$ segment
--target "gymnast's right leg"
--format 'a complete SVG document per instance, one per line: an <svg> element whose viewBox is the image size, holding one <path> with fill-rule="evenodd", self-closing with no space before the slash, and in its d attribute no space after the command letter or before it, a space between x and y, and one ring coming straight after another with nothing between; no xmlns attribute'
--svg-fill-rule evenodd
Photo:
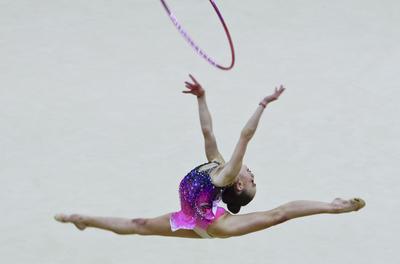
<svg viewBox="0 0 400 264"><path fill-rule="evenodd" d="M291 219L319 214L335 214L346 213L362 209L365 205L365 201L359 198L354 198L349 200L345 200L340 198L337 198L330 203L315 201L307 201L301 200L289 202L269 211L249 213L250 214L232 215L227 213L208 227L207 231L212 237L226 238L236 236L240 236L254 232L263 230L282 223Z"/></svg>
<svg viewBox="0 0 400 264"><path fill-rule="evenodd" d="M130 235L128 234L165 236L189 238L200 238L193 230L184 230L182 229L172 232L169 221L171 213L154 218L135 218L131 219L127 218L105 217L90 216L77 214L68 215L62 214L55 215L55 220L64 223L73 223L78 229L83 230L89 227L101 229L110 231L120 235Z"/></svg>

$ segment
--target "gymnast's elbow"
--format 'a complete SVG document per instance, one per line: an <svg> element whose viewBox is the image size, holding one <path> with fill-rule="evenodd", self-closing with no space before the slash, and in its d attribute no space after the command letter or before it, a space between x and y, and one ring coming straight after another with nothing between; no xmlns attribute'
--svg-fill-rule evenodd
<svg viewBox="0 0 400 264"><path fill-rule="evenodd" d="M250 141L252 137L253 137L255 133L255 129L246 128L242 130L240 136L241 139L246 141Z"/></svg>

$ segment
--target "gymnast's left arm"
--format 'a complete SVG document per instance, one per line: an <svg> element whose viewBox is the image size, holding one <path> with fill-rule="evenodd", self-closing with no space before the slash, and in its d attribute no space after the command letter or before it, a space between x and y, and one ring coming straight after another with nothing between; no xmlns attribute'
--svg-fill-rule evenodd
<svg viewBox="0 0 400 264"><path fill-rule="evenodd" d="M216 139L213 132L212 122L212 118L207 105L206 100L205 92L201 85L197 81L192 75L189 75L193 82L193 84L185 81L185 85L189 90L182 92L184 93L188 93L196 95L198 103L198 108L200 121L202 132L204 139L206 156L208 161L217 161L224 164L225 162L222 156L219 152L217 145Z"/></svg>

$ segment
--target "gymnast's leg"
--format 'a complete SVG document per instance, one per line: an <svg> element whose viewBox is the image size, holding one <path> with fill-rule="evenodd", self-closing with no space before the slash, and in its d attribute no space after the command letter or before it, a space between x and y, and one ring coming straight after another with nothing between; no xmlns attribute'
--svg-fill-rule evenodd
<svg viewBox="0 0 400 264"><path fill-rule="evenodd" d="M65 223L73 223L78 229L83 230L89 227L111 231L117 234L122 235L134 234L145 235L167 236L189 238L200 238L194 231L181 229L174 232L171 231L170 222L169 223L170 214L166 214L155 218L137 218L131 219L127 218L105 217L90 216L75 214L69 215L59 214L54 217L57 221Z"/></svg>
<svg viewBox="0 0 400 264"><path fill-rule="evenodd" d="M318 214L334 214L345 213L359 210L365 206L365 202L359 198L355 198L348 200L337 198L330 203L315 201L294 201L287 203L269 211L252 213L240 215L236 215L226 214L210 225L207 231L210 235L215 237L226 238L234 236L239 236L258 231L280 224L291 219Z"/></svg>

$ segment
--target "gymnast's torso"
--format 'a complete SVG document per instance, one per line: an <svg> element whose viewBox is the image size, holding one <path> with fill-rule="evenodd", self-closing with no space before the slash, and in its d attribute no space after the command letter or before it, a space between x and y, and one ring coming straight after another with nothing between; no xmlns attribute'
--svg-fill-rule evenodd
<svg viewBox="0 0 400 264"><path fill-rule="evenodd" d="M181 181L179 187L179 191L181 210L171 214L171 229L174 231L180 229L190 229L194 230L197 227L206 230L209 225L219 217L225 213L225 209L218 207L218 203L220 202L222 193L224 189L223 187L218 187L213 184L212 178L221 166L220 162L212 161L198 166L189 172Z"/></svg>

